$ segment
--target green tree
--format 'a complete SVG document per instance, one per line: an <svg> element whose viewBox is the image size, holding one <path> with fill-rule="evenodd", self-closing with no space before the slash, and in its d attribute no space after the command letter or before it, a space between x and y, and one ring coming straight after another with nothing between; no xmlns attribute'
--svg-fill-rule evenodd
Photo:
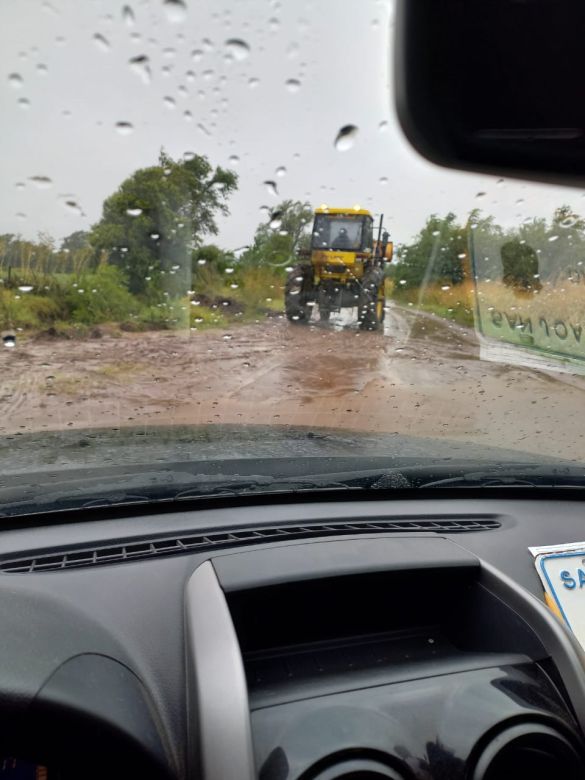
<svg viewBox="0 0 585 780"><path fill-rule="evenodd" d="M285 200L272 211L267 220L259 225L256 230L252 246L244 254L241 259L242 265L268 265L274 267L283 267L291 263L296 252L300 249L307 248L309 244L309 228L312 223L314 213L310 203L290 200Z"/></svg>
<svg viewBox="0 0 585 780"><path fill-rule="evenodd" d="M156 293L164 289L172 294L182 291L190 282L192 253L206 235L217 233L216 215L228 215L227 199L237 186L237 175L219 167L214 168L204 156L195 155L177 162L161 150L158 165L138 170L123 182L117 191L104 201L102 219L91 229L90 242L94 250L107 250L110 263L122 268L127 278L130 291L135 294Z"/></svg>
<svg viewBox="0 0 585 780"><path fill-rule="evenodd" d="M214 244L208 244L197 248L192 253L192 261L193 271L195 274L200 267L205 266L221 273L225 269L226 263L226 254L221 248Z"/></svg>
<svg viewBox="0 0 585 780"><path fill-rule="evenodd" d="M405 290L421 287L431 283L444 282L451 284L458 284L464 279L464 262L467 246L467 230L456 223L456 216L449 212L444 218L434 214L429 217L424 226L411 244L399 247L397 251L398 261L393 268L393 275L397 282L397 287Z"/></svg>
<svg viewBox="0 0 585 780"><path fill-rule="evenodd" d="M89 240L90 235L88 231L79 230L72 233L64 238L61 243L60 251L73 252L83 249L87 249L90 245Z"/></svg>

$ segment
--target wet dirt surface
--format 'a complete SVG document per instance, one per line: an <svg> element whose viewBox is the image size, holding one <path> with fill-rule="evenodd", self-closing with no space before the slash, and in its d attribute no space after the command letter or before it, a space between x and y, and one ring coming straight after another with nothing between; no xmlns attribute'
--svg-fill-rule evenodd
<svg viewBox="0 0 585 780"><path fill-rule="evenodd" d="M557 457L585 460L585 435L581 417L585 399L585 379L479 360L479 349L473 331L424 315L391 307L382 333L359 332L349 315L340 316L323 325L295 326L277 318L227 331L171 332L113 335L82 341L40 339L24 341L0 354L0 435L38 431L106 427L237 423L323 427L464 441Z"/></svg>

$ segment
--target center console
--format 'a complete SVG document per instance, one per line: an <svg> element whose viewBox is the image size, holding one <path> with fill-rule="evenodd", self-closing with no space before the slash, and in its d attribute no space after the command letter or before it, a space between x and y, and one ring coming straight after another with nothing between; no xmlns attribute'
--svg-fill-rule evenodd
<svg viewBox="0 0 585 780"><path fill-rule="evenodd" d="M190 715L201 736L192 744L191 761L213 778L260 778L264 780L373 780L377 778L456 778L582 777L585 769L581 746L585 712L582 657L576 642L539 601L455 543L441 538L373 537L285 545L218 556L195 570L188 587L186 602Z"/></svg>

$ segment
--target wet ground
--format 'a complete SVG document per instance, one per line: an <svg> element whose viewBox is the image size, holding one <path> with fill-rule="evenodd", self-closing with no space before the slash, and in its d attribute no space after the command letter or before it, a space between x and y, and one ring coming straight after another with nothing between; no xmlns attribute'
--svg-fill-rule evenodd
<svg viewBox="0 0 585 780"><path fill-rule="evenodd" d="M585 379L479 360L479 350L473 331L427 316L391 307L383 333L359 332L349 312L322 325L296 326L277 318L227 331L175 332L111 335L80 341L45 339L28 340L0 353L0 434L77 428L222 423L240 423L327 427L466 441L585 461L585 427L581 420L585 403Z"/></svg>

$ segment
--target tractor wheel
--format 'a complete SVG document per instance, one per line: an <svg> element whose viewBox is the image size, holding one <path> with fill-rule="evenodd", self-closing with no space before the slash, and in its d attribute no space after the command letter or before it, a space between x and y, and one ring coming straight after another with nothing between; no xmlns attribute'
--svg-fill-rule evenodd
<svg viewBox="0 0 585 780"><path fill-rule="evenodd" d="M380 269L375 268L367 271L364 276L358 302L358 319L361 329L373 331L380 329L385 317L384 275Z"/></svg>
<svg viewBox="0 0 585 780"><path fill-rule="evenodd" d="M292 269L287 278L285 286L285 310L287 319L292 322L299 323L307 323L310 319L312 311L310 303L313 299L313 273L312 266L307 264L298 264Z"/></svg>

